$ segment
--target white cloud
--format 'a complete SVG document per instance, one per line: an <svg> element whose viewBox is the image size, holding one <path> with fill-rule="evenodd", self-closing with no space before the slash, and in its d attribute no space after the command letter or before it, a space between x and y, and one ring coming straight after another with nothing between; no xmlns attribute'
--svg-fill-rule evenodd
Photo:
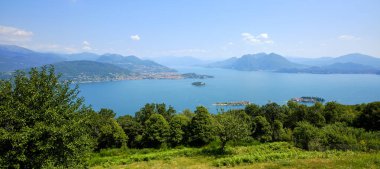
<svg viewBox="0 0 380 169"><path fill-rule="evenodd" d="M274 41L270 39L268 34L266 33L262 33L256 36L253 35L249 33L242 33L241 35L243 38L243 40L251 44L273 44L274 42Z"/></svg>
<svg viewBox="0 0 380 169"><path fill-rule="evenodd" d="M29 41L33 35L33 32L28 31L18 28L13 27L5 26L0 25L0 41L3 42L20 42Z"/></svg>
<svg viewBox="0 0 380 169"><path fill-rule="evenodd" d="M139 41L140 40L140 36L138 35L131 35L130 38L135 41Z"/></svg>
<svg viewBox="0 0 380 169"><path fill-rule="evenodd" d="M348 41L357 40L361 39L352 35L342 35L338 37L338 39Z"/></svg>
<svg viewBox="0 0 380 169"><path fill-rule="evenodd" d="M89 42L85 40L85 41L82 42L82 49L84 50L88 50L86 51L92 50L92 49Z"/></svg>

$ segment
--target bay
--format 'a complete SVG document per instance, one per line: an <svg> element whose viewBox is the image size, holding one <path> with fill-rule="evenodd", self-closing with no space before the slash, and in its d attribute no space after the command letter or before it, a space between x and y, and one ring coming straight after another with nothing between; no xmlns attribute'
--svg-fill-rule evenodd
<svg viewBox="0 0 380 169"><path fill-rule="evenodd" d="M262 105L271 102L275 102L279 104L286 104L288 100L294 97L309 96L316 96L324 98L328 101L336 101L343 104L355 104L371 102L380 100L380 75L358 74L296 74L278 73L254 71L250 72L225 69L190 67L175 68L181 73L194 72L198 74L203 74L212 75L216 78L198 80L194 79L170 80L137 80L91 83L79 84L80 96L84 96L86 105L90 105L96 110L103 108L109 108L114 110L118 116L128 114L132 115L147 103L162 103L173 106L177 111L181 111L187 108L193 110L198 106L202 105L206 107L214 113L223 108L226 109L235 107L222 107L212 105L217 102L240 101L249 101L253 103ZM199 88L190 84L195 81L201 81L207 84Z"/></svg>

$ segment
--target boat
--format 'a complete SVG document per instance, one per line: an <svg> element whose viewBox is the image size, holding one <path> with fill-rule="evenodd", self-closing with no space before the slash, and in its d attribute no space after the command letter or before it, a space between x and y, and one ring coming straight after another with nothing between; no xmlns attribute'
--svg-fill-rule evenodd
<svg viewBox="0 0 380 169"><path fill-rule="evenodd" d="M324 98L316 97L305 96L297 98L292 98L291 101L299 102L304 103L314 103L319 102L323 103L325 100Z"/></svg>
<svg viewBox="0 0 380 169"><path fill-rule="evenodd" d="M212 105L219 106L243 106L251 104L249 101L238 101L234 102L217 102Z"/></svg>
<svg viewBox="0 0 380 169"><path fill-rule="evenodd" d="M206 84L203 82L193 82L192 85L197 86L204 86Z"/></svg>

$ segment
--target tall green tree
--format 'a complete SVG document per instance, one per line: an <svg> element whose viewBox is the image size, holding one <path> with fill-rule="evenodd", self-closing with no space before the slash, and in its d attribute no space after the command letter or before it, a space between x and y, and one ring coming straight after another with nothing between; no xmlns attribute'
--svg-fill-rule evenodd
<svg viewBox="0 0 380 169"><path fill-rule="evenodd" d="M261 110L260 114L265 117L266 117L267 121L272 125L275 120L279 120L282 121L286 115L282 107L276 103L272 102L274 103L269 103L261 107L260 112Z"/></svg>
<svg viewBox="0 0 380 169"><path fill-rule="evenodd" d="M70 88L69 82L64 83L60 83L58 78L54 72L54 68L45 66L40 69L35 68L31 69L28 75L21 71L16 72L15 76L10 80L0 82L0 168L38 168L49 167L72 168L80 168L85 167L87 154L92 150L93 141L88 133L88 128L82 124L85 118L82 113L86 109L83 105L83 100L77 96L78 92L77 88Z"/></svg>
<svg viewBox="0 0 380 169"><path fill-rule="evenodd" d="M126 145L128 138L127 136L121 127L114 118L115 114L112 110L108 109L101 109L98 113L92 110L91 110L86 113L87 117L85 124L91 129L89 133L91 134L94 139L96 139L96 150L98 150L106 148L119 148Z"/></svg>
<svg viewBox="0 0 380 169"><path fill-rule="evenodd" d="M261 115L260 108L260 106L255 104L250 104L246 106L244 110L246 114L247 114L251 117L253 118L257 116Z"/></svg>
<svg viewBox="0 0 380 169"><path fill-rule="evenodd" d="M170 128L170 134L169 141L170 145L174 147L179 145L181 144L185 144L186 135L185 134L187 133L185 133L190 122L190 119L184 115L180 114L181 115L176 115L173 117L171 119L170 124L169 122Z"/></svg>
<svg viewBox="0 0 380 169"><path fill-rule="evenodd" d="M272 131L270 123L267 121L265 117L261 116L258 116L253 119L253 128L254 128L252 136L262 142L267 142L272 140Z"/></svg>
<svg viewBox="0 0 380 169"><path fill-rule="evenodd" d="M283 127L283 123L282 125L281 121L277 120L274 121L272 132L273 130L272 137L273 141L278 141L287 140L284 137L286 133L285 132L284 128Z"/></svg>
<svg viewBox="0 0 380 169"><path fill-rule="evenodd" d="M121 116L117 118L117 121L124 131L128 138L127 145L128 147L132 148L136 148L140 146L139 141L137 140L139 136L142 136L143 132L143 126L135 120L132 116L128 115L124 115L126 116Z"/></svg>
<svg viewBox="0 0 380 169"><path fill-rule="evenodd" d="M251 128L250 121L246 119L244 119L244 116L237 116L237 113L231 112L224 112L226 113L218 114L216 117L218 133L221 143L221 150L224 150L226 145L228 141L234 141L241 140L248 137L251 133Z"/></svg>
<svg viewBox="0 0 380 169"><path fill-rule="evenodd" d="M316 102L313 106L309 107L308 110L309 112L307 118L306 116L307 121L314 125L318 127L323 127L325 125L326 121L323 115L324 107L322 103L318 102Z"/></svg>
<svg viewBox="0 0 380 169"><path fill-rule="evenodd" d="M359 116L356 121L358 127L361 127L366 129L367 130L380 130L380 102L374 102L366 105L363 111Z"/></svg>
<svg viewBox="0 0 380 169"><path fill-rule="evenodd" d="M298 122L296 127L294 129L293 133L295 144L296 146L307 150L311 150L315 148L311 145L314 145L320 142L320 130L308 122L306 121L300 121L302 122Z"/></svg>
<svg viewBox="0 0 380 169"><path fill-rule="evenodd" d="M152 114L156 113L156 108L155 104L151 103L153 104L145 104L145 106L139 110L139 111L135 113L135 117L137 121L141 124L143 124Z"/></svg>
<svg viewBox="0 0 380 169"><path fill-rule="evenodd" d="M196 108L195 115L192 119L190 124L189 127L189 141L190 145L195 146L203 146L209 143L214 140L216 136L215 129L215 125L212 117L206 108L202 106L200 106Z"/></svg>
<svg viewBox="0 0 380 169"><path fill-rule="evenodd" d="M152 114L149 118L145 123L145 131L143 137L145 144L149 147L159 148L160 147L166 144L167 141L170 134L170 127L168 123L165 119L161 114Z"/></svg>

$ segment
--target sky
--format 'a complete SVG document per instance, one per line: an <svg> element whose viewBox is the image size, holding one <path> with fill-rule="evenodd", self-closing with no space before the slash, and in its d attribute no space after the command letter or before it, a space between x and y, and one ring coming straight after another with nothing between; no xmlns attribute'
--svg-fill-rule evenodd
<svg viewBox="0 0 380 169"><path fill-rule="evenodd" d="M230 0L101 0L0 0L0 44L14 44L38 51L62 53L70 53L89 52L101 54L106 53L115 53L150 58L166 56L191 56L208 60L215 60L261 52L274 53L292 57L305 57L309 58L331 56L338 56L350 53L361 53L380 57L380 0L374 0Z"/></svg>

